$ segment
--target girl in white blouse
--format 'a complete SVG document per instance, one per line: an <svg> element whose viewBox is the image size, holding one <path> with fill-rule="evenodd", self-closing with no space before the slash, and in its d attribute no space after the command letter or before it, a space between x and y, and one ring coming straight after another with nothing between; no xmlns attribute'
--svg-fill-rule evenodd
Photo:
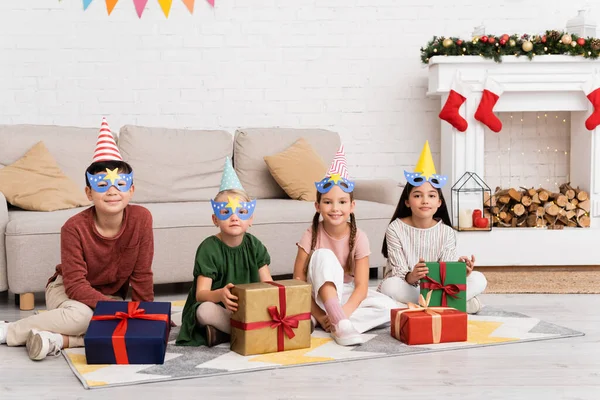
<svg viewBox="0 0 600 400"><path fill-rule="evenodd" d="M428 181L420 181L418 186L407 183L401 196L393 217L387 229L381 252L388 259L384 271L384 278L377 290L402 303L412 302L418 304L419 288L419 281L427 275L428 270L424 262L457 261L465 262L467 267L467 313L478 313L482 306L477 296L483 292L488 284L482 272L474 271L475 257L457 256L455 232L452 228L446 204L441 189L435 187ZM434 184L441 185L434 180Z"/></svg>

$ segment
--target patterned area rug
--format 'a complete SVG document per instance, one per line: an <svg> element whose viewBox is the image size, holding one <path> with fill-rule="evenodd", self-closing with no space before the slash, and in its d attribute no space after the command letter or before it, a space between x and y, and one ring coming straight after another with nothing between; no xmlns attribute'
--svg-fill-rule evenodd
<svg viewBox="0 0 600 400"><path fill-rule="evenodd" d="M485 306L478 315L469 315L467 342L412 346L408 346L391 337L389 327L371 331L365 334L366 343L353 347L345 347L337 345L326 332L318 330L313 333L310 348L270 354L250 356L242 356L229 350L229 344L223 344L212 348L202 347L181 347L173 345L180 328L172 328L164 365L87 365L83 348L65 349L63 354L72 370L86 389L91 389L163 381L204 377L295 366L405 355L458 349L580 336L585 334L518 313L504 311ZM173 302L173 319L179 326L183 302Z"/></svg>

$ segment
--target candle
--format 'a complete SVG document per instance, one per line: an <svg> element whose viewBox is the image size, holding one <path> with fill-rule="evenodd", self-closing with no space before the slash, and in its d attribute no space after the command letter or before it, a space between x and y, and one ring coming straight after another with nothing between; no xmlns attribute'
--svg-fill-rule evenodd
<svg viewBox="0 0 600 400"><path fill-rule="evenodd" d="M459 228L472 228L473 226L473 221L472 210L470 209L463 209L465 210L460 210L459 217Z"/></svg>
<svg viewBox="0 0 600 400"><path fill-rule="evenodd" d="M477 219L482 217L482 211L478 209L474 209L472 215L472 222L475 227L476 225L476 223Z"/></svg>

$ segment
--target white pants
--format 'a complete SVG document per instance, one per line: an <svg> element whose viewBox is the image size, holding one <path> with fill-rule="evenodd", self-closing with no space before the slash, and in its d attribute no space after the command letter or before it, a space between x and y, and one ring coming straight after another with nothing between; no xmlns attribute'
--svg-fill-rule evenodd
<svg viewBox="0 0 600 400"><path fill-rule="evenodd" d="M343 305L347 302L354 290L354 283L344 283L344 271L337 258L331 250L327 249L319 249L314 252L309 263L307 275L307 281L312 284L313 296L317 304L321 309L325 310L324 304L318 294L320 288L327 282L331 282L335 285L340 303ZM356 330L361 333L382 325L389 324L390 320L390 309L401 307L394 300L374 290L369 289L366 297L352 314L349 318Z"/></svg>
<svg viewBox="0 0 600 400"><path fill-rule="evenodd" d="M382 293L392 298L401 303L406 303L410 302L418 304L420 290L419 286L413 286L407 283L403 278L397 277L391 277L384 280L381 285L380 289ZM466 287L467 285L466 296L467 301L483 292L487 285L487 281L485 277L481 272L473 271L467 278Z"/></svg>

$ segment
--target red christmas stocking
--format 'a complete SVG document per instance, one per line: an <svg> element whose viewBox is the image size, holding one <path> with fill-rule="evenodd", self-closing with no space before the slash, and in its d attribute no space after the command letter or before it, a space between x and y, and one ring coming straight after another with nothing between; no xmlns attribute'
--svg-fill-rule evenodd
<svg viewBox="0 0 600 400"><path fill-rule="evenodd" d="M591 115L586 119L585 124L586 128L591 131L595 129L600 123L600 80L595 75L591 80L583 84L583 89L587 97L592 104L594 109Z"/></svg>
<svg viewBox="0 0 600 400"><path fill-rule="evenodd" d="M503 92L503 89L500 84L488 77L485 83L482 97L474 118L481 122L494 132L500 132L502 128L502 123L493 113L493 109L497 101Z"/></svg>
<svg viewBox="0 0 600 400"><path fill-rule="evenodd" d="M439 118L446 121L459 131L462 132L466 131L468 124L466 120L459 114L459 109L466 99L465 95L466 91L464 85L458 76L454 78L448 98L439 115Z"/></svg>

